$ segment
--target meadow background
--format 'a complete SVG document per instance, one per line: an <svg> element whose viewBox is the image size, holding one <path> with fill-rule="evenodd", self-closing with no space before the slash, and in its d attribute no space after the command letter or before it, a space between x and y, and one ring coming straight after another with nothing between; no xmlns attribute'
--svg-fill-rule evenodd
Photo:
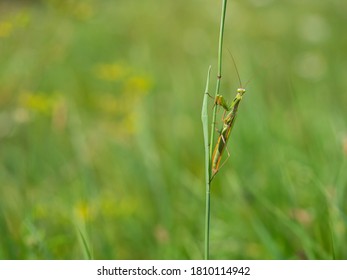
<svg viewBox="0 0 347 280"><path fill-rule="evenodd" d="M215 86L218 35L221 1L193 0L189 1L61 0L0 1L0 259L80 259L91 257L97 259L203 259L204 197L204 152L200 114L208 65L212 65L211 93ZM276 1L272 0L229 0L225 31L225 47L229 48L235 58L243 83L250 79L229 146L231 157L214 180L212 188L211 239L211 259L347 259L347 37L345 33L347 2L340 0L323 1L309 0ZM221 93L231 101L239 83L229 54L225 50Z"/></svg>

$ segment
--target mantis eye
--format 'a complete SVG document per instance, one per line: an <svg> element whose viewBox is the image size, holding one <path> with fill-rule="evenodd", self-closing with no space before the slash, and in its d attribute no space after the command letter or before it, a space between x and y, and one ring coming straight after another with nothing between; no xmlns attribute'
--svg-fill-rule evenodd
<svg viewBox="0 0 347 280"><path fill-rule="evenodd" d="M237 90L237 94L238 93L242 95L247 91L243 88L238 88Z"/></svg>

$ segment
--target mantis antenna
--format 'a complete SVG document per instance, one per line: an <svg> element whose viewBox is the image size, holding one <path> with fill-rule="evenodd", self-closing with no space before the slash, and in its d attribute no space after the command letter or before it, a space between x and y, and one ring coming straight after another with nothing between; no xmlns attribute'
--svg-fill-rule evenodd
<svg viewBox="0 0 347 280"><path fill-rule="evenodd" d="M236 71L238 78L240 86L242 87L242 84L238 69L236 65L235 59L234 58L230 50L228 49L227 49L231 57Z"/></svg>

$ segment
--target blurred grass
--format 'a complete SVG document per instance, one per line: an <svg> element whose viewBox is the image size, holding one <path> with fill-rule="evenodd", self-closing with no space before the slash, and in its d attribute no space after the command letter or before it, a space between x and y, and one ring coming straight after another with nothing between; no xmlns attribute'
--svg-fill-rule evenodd
<svg viewBox="0 0 347 280"><path fill-rule="evenodd" d="M116 1L49 0L45 1L1 1L0 9L0 259L79 259L91 254L94 259L201 259L203 255L204 191L203 144L200 113L207 67L212 64L212 71L216 71L217 38L220 4L210 1ZM347 161L346 91L347 87L347 38L343 34L347 4L342 1L317 2L313 0L280 2L268 0L235 1L230 1L228 7L225 46L231 49L236 59L243 83L250 80L229 147L232 156L215 179L212 192L211 258L218 259L347 259L346 213ZM232 100L239 83L227 52L224 57L223 95Z"/></svg>

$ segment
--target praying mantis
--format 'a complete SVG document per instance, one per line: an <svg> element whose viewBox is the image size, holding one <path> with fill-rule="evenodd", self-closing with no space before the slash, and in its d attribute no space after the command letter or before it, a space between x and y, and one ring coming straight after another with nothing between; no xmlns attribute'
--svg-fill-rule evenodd
<svg viewBox="0 0 347 280"><path fill-rule="evenodd" d="M223 153L226 148L227 143L234 124L235 123L238 107L246 90L241 87L237 89L237 95L232 102L230 106L227 106L226 102L222 96L217 96L218 100L217 99L217 104L223 107L226 111L230 111L223 119L223 126L222 128L212 155L212 178L216 175L220 168L220 164Z"/></svg>
<svg viewBox="0 0 347 280"><path fill-rule="evenodd" d="M225 111L223 117L223 127L219 132L219 136L213 152L211 160L212 171L210 182L218 172L222 166L220 165L223 153L227 148L227 143L230 137L231 132L235 123L236 118L239 105L242 99L242 98L246 91L244 87L242 87L241 80L233 57L229 51L233 61L238 77L241 87L237 89L237 93L234 99L229 106L227 102L222 95L217 95L215 98L215 106L221 106ZM230 156L229 151L228 153L228 159Z"/></svg>

